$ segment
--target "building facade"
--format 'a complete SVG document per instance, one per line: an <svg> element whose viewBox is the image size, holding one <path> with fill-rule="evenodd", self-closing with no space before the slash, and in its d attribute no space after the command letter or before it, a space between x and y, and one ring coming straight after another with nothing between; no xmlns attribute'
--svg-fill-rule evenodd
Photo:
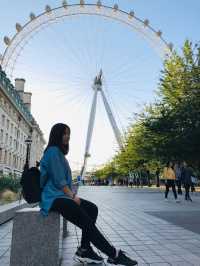
<svg viewBox="0 0 200 266"><path fill-rule="evenodd" d="M31 93L26 92L24 91L25 79L15 79L15 86L12 85L10 81L7 77L5 73L0 68L0 175L7 175L11 174L16 176L21 174L25 163L27 151L27 146L26 141L28 138L32 140L30 151L30 166L35 166L36 161L40 161L42 155L45 142L42 131L40 130L39 126L31 114Z"/></svg>

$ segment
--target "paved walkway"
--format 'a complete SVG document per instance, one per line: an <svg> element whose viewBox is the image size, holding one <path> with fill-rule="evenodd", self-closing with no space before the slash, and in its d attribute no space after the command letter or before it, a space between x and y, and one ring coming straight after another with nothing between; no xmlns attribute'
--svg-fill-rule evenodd
<svg viewBox="0 0 200 266"><path fill-rule="evenodd" d="M191 231L187 230L182 227L182 222L184 225L184 220L177 225L151 215L147 212L153 212L154 214L169 213L176 213L177 217L186 211L192 215L197 212L199 213L198 220L200 222L200 197L195 196L193 203L185 202L181 197L181 203L176 203L172 197L168 202L164 202L162 193L149 189L140 189L122 188L92 187L88 188L84 187L81 191L80 195L85 198L94 201L99 207L99 217L97 221L98 226L111 241L116 246L128 252L130 256L138 260L140 266L146 265L163 266L167 265L180 266L200 266L200 235ZM75 227L70 225L70 236L65 240L63 250L63 262L62 266L69 265L80 265L72 261L72 257L77 247L77 239ZM81 232L77 229L80 242L80 236ZM191 215L191 223L193 222Z"/></svg>
<svg viewBox="0 0 200 266"><path fill-rule="evenodd" d="M200 196L193 196L194 202L185 202L182 198L180 203L176 203L172 197L168 202L164 202L163 197L163 193L150 189L139 189L112 187L82 187L80 190L80 196L96 203L99 208L99 214L97 222L98 227L115 246L123 250L127 251L130 256L138 260L140 266L148 265L161 266L169 265L176 266L200 266L200 239L199 228L200 224L197 220L200 222ZM81 231L70 224L68 228L69 232L69 236L64 240L62 252L63 254L63 261L62 266L78 266L82 264L74 263L72 257L80 241ZM10 246L12 226L12 222L0 227L0 265L7 266L9 265Z"/></svg>
<svg viewBox="0 0 200 266"><path fill-rule="evenodd" d="M9 265L10 255L11 238L12 236L12 222L13 221L9 222L0 226L0 265L3 266L7 266Z"/></svg>

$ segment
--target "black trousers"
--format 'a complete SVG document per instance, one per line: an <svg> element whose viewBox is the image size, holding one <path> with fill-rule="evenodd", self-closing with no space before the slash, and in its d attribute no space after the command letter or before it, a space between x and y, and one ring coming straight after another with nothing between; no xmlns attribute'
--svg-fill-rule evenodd
<svg viewBox="0 0 200 266"><path fill-rule="evenodd" d="M177 195L176 191L175 182L174 180L167 180L166 184L165 182L166 189L165 194L165 198L167 198L170 186L171 188L172 186L172 189L175 199L177 199Z"/></svg>
<svg viewBox="0 0 200 266"><path fill-rule="evenodd" d="M176 181L178 189L178 194L182 195L182 187L181 189L182 184L181 180L178 180Z"/></svg>
<svg viewBox="0 0 200 266"><path fill-rule="evenodd" d="M102 252L108 256L112 258L115 256L116 252L115 248L110 244L98 229L95 224L97 219L98 214L98 210L97 206L93 203L87 200L81 199L81 204L79 205L70 199L64 198L57 198L53 203L51 207L50 211L54 211L60 213L64 218L72 223L82 229L82 233L81 246L83 248L87 248L90 244L90 242L95 246Z"/></svg>
<svg viewBox="0 0 200 266"><path fill-rule="evenodd" d="M186 183L184 184L185 190L185 198L186 200L190 199L190 197L189 193L191 185Z"/></svg>

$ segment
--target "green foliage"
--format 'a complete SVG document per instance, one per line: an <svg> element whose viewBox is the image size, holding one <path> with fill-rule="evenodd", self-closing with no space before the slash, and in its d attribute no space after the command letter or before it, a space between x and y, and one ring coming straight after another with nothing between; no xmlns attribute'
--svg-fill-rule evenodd
<svg viewBox="0 0 200 266"><path fill-rule="evenodd" d="M20 179L18 178L14 178L11 176L2 176L4 177L0 177L0 192L1 192L8 189L16 193L19 191L21 185L20 184Z"/></svg>
<svg viewBox="0 0 200 266"><path fill-rule="evenodd" d="M200 66L199 62L200 60L200 48L196 45L193 47L189 41L186 41L183 50L183 56L178 56L175 52L165 63L164 71L162 73L162 77L160 81L159 93L160 97L160 103L154 106L155 111L146 116L144 122L145 126L151 133L157 139L161 138L160 143L153 142L156 151L155 155L165 161L171 159L184 160L188 161L198 168L199 163L200 141L199 135L200 133ZM157 116L153 115L156 111Z"/></svg>
<svg viewBox="0 0 200 266"><path fill-rule="evenodd" d="M114 163L115 162L110 162L108 163L102 168L96 171L94 174L97 178L105 179L110 178L112 177L113 179L116 178L117 174L116 169Z"/></svg>
<svg viewBox="0 0 200 266"><path fill-rule="evenodd" d="M148 169L152 171L162 167L169 160L174 160L187 161L193 165L196 169L200 168L200 77L200 45L194 45L187 40L182 49L182 55L178 55L175 51L164 63L164 67L162 71L157 92L159 98L155 103L145 107L144 111L138 115L137 121L131 124L125 136L124 150L118 152L110 163L104 168L99 171L99 175L106 175L110 174L109 170L112 164L117 175L127 175L131 171Z"/></svg>

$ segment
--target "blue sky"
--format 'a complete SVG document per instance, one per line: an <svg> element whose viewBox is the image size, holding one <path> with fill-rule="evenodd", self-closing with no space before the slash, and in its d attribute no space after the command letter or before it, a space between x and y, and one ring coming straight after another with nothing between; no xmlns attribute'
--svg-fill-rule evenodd
<svg viewBox="0 0 200 266"><path fill-rule="evenodd" d="M49 131L53 123L63 121L72 127L71 151L69 157L75 168L80 167L83 157L88 118L93 93L91 87L94 77L102 66L105 80L104 87L121 130L126 127L134 113L140 111L145 104L154 100L157 86L162 65L162 61L149 45L136 33L119 23L98 18L85 17L65 20L38 33L34 38L25 48L16 65L13 77L22 77L26 79L26 89L33 93L32 111L47 139ZM128 0L110 1L106 0L102 3L108 5L119 4L120 8L127 11L134 10L137 17L144 19L149 19L151 25L157 30L161 30L165 39L173 44L178 51L187 37L194 42L200 41L198 27L200 20L200 2L196 0L151 0ZM62 1L51 0L47 1L41 0L34 1L24 0L12 1L0 0L0 50L2 54L4 50L3 38L5 35L12 36L15 32L15 23L18 22L22 25L27 22L30 12L37 14L42 13L46 4L55 7L60 5ZM101 99L99 99L96 121L92 143L90 164L100 164L111 158L117 148ZM72 4L79 1L67 1ZM96 1L85 1L90 4Z"/></svg>
<svg viewBox="0 0 200 266"><path fill-rule="evenodd" d="M113 3L118 3L121 8L127 10L133 9L140 18L148 18L153 26L156 28L161 28L164 33L164 36L169 40L179 47L187 37L195 41L199 40L198 26L200 22L200 18L199 14L200 8L200 4L199 0L152 0L121 0L111 1L106 0L101 2L109 5L113 5ZM59 6L62 1L54 0L50 0L46 1L42 0L20 0L16 1L6 0L0 0L1 11L0 12L0 23L1 27L0 36L2 37L7 34L11 34L15 32L14 26L16 21L23 23L27 21L30 10L38 14L44 10L44 6L47 4L51 5L52 7ZM86 3L95 3L96 1L87 0ZM68 3L76 3L79 1L71 1ZM1 43L0 47L2 50L3 46Z"/></svg>

